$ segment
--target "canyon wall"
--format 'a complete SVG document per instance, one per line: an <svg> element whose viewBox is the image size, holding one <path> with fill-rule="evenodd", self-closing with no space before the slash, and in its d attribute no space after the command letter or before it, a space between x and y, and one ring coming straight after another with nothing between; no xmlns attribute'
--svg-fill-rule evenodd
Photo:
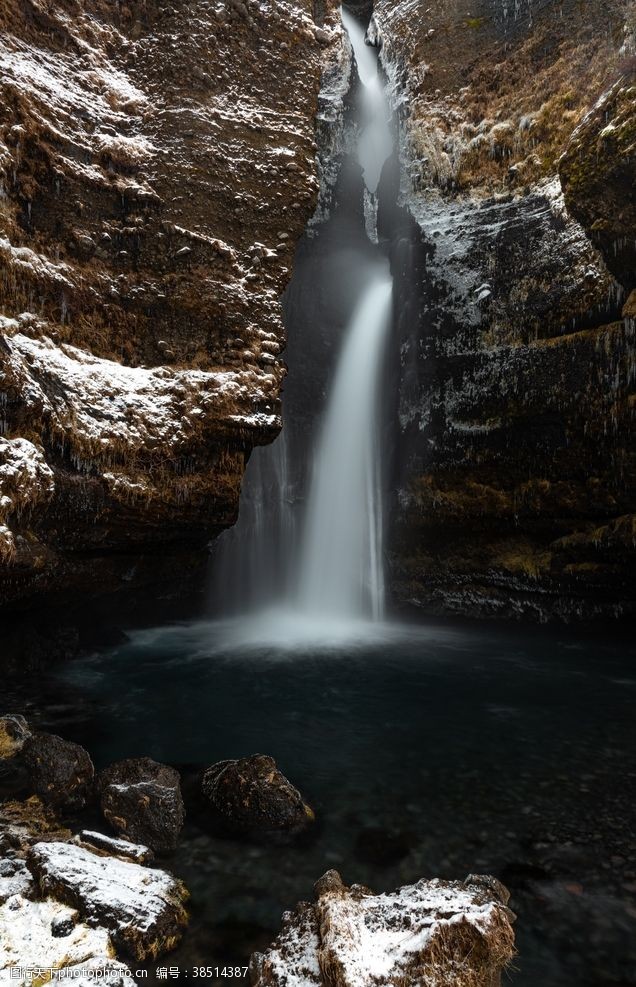
<svg viewBox="0 0 636 987"><path fill-rule="evenodd" d="M56 590L110 591L143 583L185 580L205 555L206 541L235 520L243 469L252 446L270 441L280 428L283 332L279 300L288 281L295 246L316 206L318 188L315 129L321 75L337 32L335 4L303 0L193 0L172 4L157 0L0 0L0 605L46 597Z"/></svg>
<svg viewBox="0 0 636 987"><path fill-rule="evenodd" d="M400 361L398 463L390 565L395 600L433 612L568 619L632 613L636 528L634 413L635 256L636 14L633 3L622 0L456 0L449 4L409 0L377 0L369 39L382 46L382 58L401 130L401 180L394 214L386 223L398 286L397 327Z"/></svg>
<svg viewBox="0 0 636 987"><path fill-rule="evenodd" d="M286 392L303 436L310 434L341 327L329 295L311 302L317 256L328 270L335 200L348 202L349 238L363 237L359 176L338 176L345 144L341 111L351 72L334 3L215 0L108 2L104 0L0 0L0 605L49 599L57 591L104 592L201 580L207 542L236 519L241 478L252 446L269 442L278 433L285 341L279 301L290 278L296 243L314 217L297 259L298 281L287 299L291 378ZM377 0L368 39L379 45L400 135L400 165L385 169L378 220L396 275L395 419L389 568L393 602L435 612L536 618L622 616L632 612L635 524L633 416L635 323L634 84L636 17L632 0ZM349 5L368 17L369 2Z"/></svg>

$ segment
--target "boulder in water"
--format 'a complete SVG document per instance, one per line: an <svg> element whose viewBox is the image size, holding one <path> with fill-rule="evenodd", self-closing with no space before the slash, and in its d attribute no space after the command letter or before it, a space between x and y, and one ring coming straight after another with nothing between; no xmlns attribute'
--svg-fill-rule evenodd
<svg viewBox="0 0 636 987"><path fill-rule="evenodd" d="M150 868L114 857L98 855L87 848L68 843L51 842L35 844L26 855L27 866L36 879L41 893L76 909L88 924L108 930L116 946L140 960L153 959L178 945L188 920L185 904L188 894L183 884L164 871Z"/></svg>
<svg viewBox="0 0 636 987"><path fill-rule="evenodd" d="M21 751L25 743L31 736L28 724L25 718L18 714L9 714L4 716L0 717L0 760L7 760L12 758Z"/></svg>
<svg viewBox="0 0 636 987"><path fill-rule="evenodd" d="M122 760L108 767L99 775L98 784L102 810L107 820L117 833L133 842L142 844L159 853L175 850L185 817L185 811L181 791L179 773L174 769L146 757Z"/></svg>
<svg viewBox="0 0 636 987"><path fill-rule="evenodd" d="M297 833L315 819L313 810L305 803L301 794L279 770L273 758L259 754L235 760L221 761L207 769L203 778L203 794L227 824L240 831L264 834L271 833Z"/></svg>
<svg viewBox="0 0 636 987"><path fill-rule="evenodd" d="M315 886L316 902L300 904L294 913L286 913L281 934L264 954L253 954L250 967L253 987L282 987L293 982L315 987L359 987L376 983L388 987L499 987L502 971L514 954L513 915L506 906L507 893L497 882L489 883L491 879L471 876L466 882L424 880L391 893L376 894L360 886L345 887L338 873L330 870Z"/></svg>
<svg viewBox="0 0 636 987"><path fill-rule="evenodd" d="M52 734L36 733L25 742L22 753L30 775L31 784L36 794L45 802L56 807L70 809L82 809L92 794L94 775L94 767L88 752L79 745Z"/></svg>

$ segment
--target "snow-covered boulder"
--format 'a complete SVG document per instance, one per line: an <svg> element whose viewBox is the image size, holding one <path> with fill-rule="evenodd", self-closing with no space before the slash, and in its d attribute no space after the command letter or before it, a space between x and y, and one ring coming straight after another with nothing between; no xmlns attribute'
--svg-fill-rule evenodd
<svg viewBox="0 0 636 987"><path fill-rule="evenodd" d="M422 881L390 893L376 894L360 886L345 887L338 873L330 870L317 884L315 904L301 903L293 914L287 913L279 937L265 954L254 954L251 965L252 983L257 987L312 987L318 985L333 987L420 987L498 987L503 968L514 955L513 915L506 906L508 895L504 887L492 879L471 876L466 882Z"/></svg>
<svg viewBox="0 0 636 987"><path fill-rule="evenodd" d="M39 968L44 971L61 970L91 962L99 969L112 960L114 953L108 932L102 928L92 928L81 922L75 910L51 899L35 903L16 893L0 907L0 983L6 982L18 986L44 982L33 977L31 971Z"/></svg>
<svg viewBox="0 0 636 987"><path fill-rule="evenodd" d="M166 872L109 856L101 856L84 847L69 843L37 843L27 854L27 865L37 881L42 894L48 895L77 909L87 924L107 928L116 946L142 961L148 958L153 959L177 945L188 920L185 904L187 892L183 884Z"/></svg>

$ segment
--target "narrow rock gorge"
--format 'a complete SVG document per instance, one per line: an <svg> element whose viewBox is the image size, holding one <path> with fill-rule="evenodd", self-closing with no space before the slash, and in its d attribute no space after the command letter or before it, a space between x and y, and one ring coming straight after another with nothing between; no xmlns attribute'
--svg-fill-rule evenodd
<svg viewBox="0 0 636 987"><path fill-rule="evenodd" d="M286 342L279 301L292 273L295 248L312 216L309 239L296 256L300 282L287 303L293 378L287 386L297 421L317 415L332 331L294 322L294 298L312 291L301 272L308 255L314 265L338 187L351 65L334 4L251 2L171 4L4 0L0 10L2 49L0 147L2 436L0 440L0 579L3 606L61 599L65 592L130 595L140 585L165 593L177 565L184 574L178 592L202 580L209 540L236 520L243 471L252 446L270 442L279 431ZM548 620L626 616L633 611L634 511L633 388L634 366L634 80L636 15L630 0L484 0L447 5L377 0L367 40L379 48L400 140L399 159L384 168L378 217L379 238L389 245L397 287L393 442L389 588L395 604L431 612ZM369 16L370 4L349 5Z"/></svg>

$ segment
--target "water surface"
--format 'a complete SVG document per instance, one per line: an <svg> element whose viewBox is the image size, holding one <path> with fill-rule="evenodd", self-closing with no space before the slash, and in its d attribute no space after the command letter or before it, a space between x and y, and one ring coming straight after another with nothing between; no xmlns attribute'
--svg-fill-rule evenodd
<svg viewBox="0 0 636 987"><path fill-rule="evenodd" d="M16 684L10 705L25 707L40 725L86 745L99 768L118 758L145 754L182 768L186 792L195 787L199 769L220 759L259 752L271 754L317 810L318 823L311 837L293 846L259 846L211 835L199 813L191 813L179 850L166 864L183 877L192 892L193 919L186 942L169 962L183 968L229 961L246 962L249 951L265 944L279 928L281 912L311 895L312 883L329 867L339 868L345 880L385 890L422 877L464 878L469 872L495 873L511 887L520 955L508 981L518 987L594 987L636 984L636 836L634 831L636 652L623 644L530 630L498 632L470 627L308 624L284 613L250 621L187 624L136 632L122 645L60 667L46 680Z"/></svg>

